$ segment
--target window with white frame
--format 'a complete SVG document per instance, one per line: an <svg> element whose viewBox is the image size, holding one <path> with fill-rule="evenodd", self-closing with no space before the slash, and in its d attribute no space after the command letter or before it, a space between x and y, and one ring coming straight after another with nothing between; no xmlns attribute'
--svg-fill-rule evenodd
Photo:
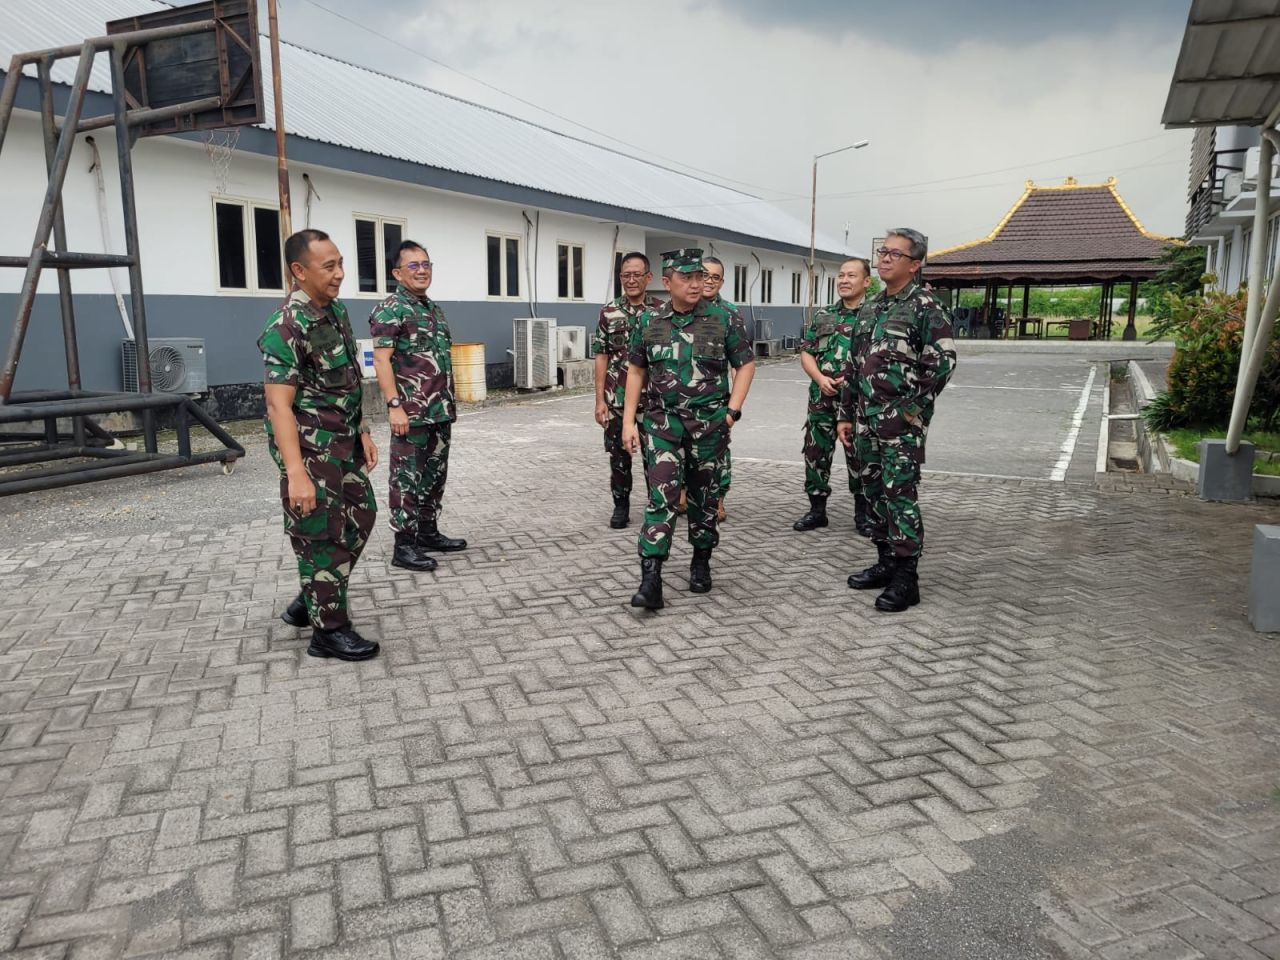
<svg viewBox="0 0 1280 960"><path fill-rule="evenodd" d="M827 303L833 303L836 298L836 279L833 277L828 277L827 282Z"/></svg>
<svg viewBox="0 0 1280 960"><path fill-rule="evenodd" d="M760 296L758 300L760 304L772 304L772 288L773 270L770 268L761 269L760 280Z"/></svg>
<svg viewBox="0 0 1280 960"><path fill-rule="evenodd" d="M1224 243L1221 265L1221 272L1219 276L1219 287L1224 290L1227 290L1229 286L1229 276L1232 265L1233 241L1229 239Z"/></svg>
<svg viewBox="0 0 1280 960"><path fill-rule="evenodd" d="M1277 257L1280 252L1280 214L1269 218L1267 236L1265 276L1269 281L1275 272Z"/></svg>
<svg viewBox="0 0 1280 960"><path fill-rule="evenodd" d="M405 236L406 220L357 214L355 218L356 251L358 284L357 289L360 293L385 294L395 289L397 282L390 272L395 268L398 248Z"/></svg>
<svg viewBox="0 0 1280 960"><path fill-rule="evenodd" d="M584 296L583 288L584 260L584 248L581 244L565 243L557 243L557 295L559 299L581 300Z"/></svg>
<svg viewBox="0 0 1280 960"><path fill-rule="evenodd" d="M801 304L802 290L802 274L799 272L792 272L791 283L791 300L792 304L797 305Z"/></svg>
<svg viewBox="0 0 1280 960"><path fill-rule="evenodd" d="M487 287L487 295L494 298L513 299L519 298L521 289L520 280L521 238L517 236L491 233L486 235Z"/></svg>
<svg viewBox="0 0 1280 960"><path fill-rule="evenodd" d="M278 208L250 201L220 197L214 200L214 217L218 286L222 290L279 292L284 290L285 270Z"/></svg>
<svg viewBox="0 0 1280 960"><path fill-rule="evenodd" d="M748 298L748 267L745 265L734 265L734 293L733 298L734 302L738 304L745 303Z"/></svg>

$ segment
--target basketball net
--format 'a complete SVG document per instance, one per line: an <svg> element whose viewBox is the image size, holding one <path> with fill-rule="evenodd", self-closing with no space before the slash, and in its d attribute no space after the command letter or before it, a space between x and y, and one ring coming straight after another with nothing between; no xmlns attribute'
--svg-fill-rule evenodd
<svg viewBox="0 0 1280 960"><path fill-rule="evenodd" d="M203 138L206 152L213 171L216 189L219 194L228 193L230 168L232 160L240 135L240 129L235 127L206 130Z"/></svg>

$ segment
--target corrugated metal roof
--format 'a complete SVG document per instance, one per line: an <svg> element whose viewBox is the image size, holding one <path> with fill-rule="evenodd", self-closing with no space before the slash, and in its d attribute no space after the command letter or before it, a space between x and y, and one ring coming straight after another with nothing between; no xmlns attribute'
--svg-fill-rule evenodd
<svg viewBox="0 0 1280 960"><path fill-rule="evenodd" d="M1280 107L1280 0L1192 0L1188 21L1162 118L1165 127L1182 127L1206 125L1263 125Z"/></svg>
<svg viewBox="0 0 1280 960"><path fill-rule="evenodd" d="M287 130L292 135L501 182L684 221L690 224L808 248L808 224L749 194L662 167L388 75L382 74L285 42L281 56ZM6 63L13 53L69 44L104 33L106 21L167 8L154 0L5 0L0 19L0 62ZM99 56L90 82L94 90L109 90L108 58ZM75 58L59 62L52 74L58 82L69 83L75 71ZM267 128L273 129L270 82L265 83ZM819 234L818 248L835 252L841 245ZM262 64L270 64L268 41L262 37ZM420 123L406 125L404 116L420 117Z"/></svg>

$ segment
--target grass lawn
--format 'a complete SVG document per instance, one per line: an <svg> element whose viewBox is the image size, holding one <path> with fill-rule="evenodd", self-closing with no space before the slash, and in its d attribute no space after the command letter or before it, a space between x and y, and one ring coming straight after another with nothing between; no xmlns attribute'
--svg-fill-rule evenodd
<svg viewBox="0 0 1280 960"><path fill-rule="evenodd" d="M1143 343L1147 338L1147 331L1153 321L1149 315L1137 315L1135 319L1135 326L1137 333L1137 340ZM1117 316L1113 318L1112 333L1111 340L1122 340L1127 320L1127 316ZM1046 339L1067 339L1067 328L1054 326ZM1064 320L1069 318L1060 316L1047 316L1043 319L1049 321Z"/></svg>
<svg viewBox="0 0 1280 960"><path fill-rule="evenodd" d="M1203 431L1190 428L1179 428L1166 434L1179 457L1199 463L1198 441L1202 439L1224 439L1227 431ZM1267 451L1280 452L1280 433L1274 432L1250 431L1244 434L1243 439L1254 444L1258 452ZM1280 475L1280 460L1256 460L1253 469L1256 474Z"/></svg>

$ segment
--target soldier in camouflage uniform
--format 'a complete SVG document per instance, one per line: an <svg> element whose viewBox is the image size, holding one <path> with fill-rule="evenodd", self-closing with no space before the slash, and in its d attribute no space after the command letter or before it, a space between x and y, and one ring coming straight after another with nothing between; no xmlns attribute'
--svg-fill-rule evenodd
<svg viewBox="0 0 1280 960"><path fill-rule="evenodd" d="M702 299L703 271L700 249L690 248L663 254L663 280L672 301L642 315L632 335L623 419L623 442L633 454L639 452L642 433L649 500L639 540L643 579L631 605L655 610L663 607L661 568L670 550L677 494L687 483L689 538L694 548L690 571L690 590L700 594L711 590L710 558L718 539L715 503L731 427L739 421L754 372L752 348L741 323L728 310ZM737 370L731 394L727 369Z"/></svg>
<svg viewBox="0 0 1280 960"><path fill-rule="evenodd" d="M345 307L337 298L344 274L341 255L326 233L306 229L287 238L284 253L297 289L268 322L259 344L265 363L266 428L271 455L278 466L285 528L297 558L302 590L281 618L292 626L313 625L308 655L362 661L378 654L379 644L363 639L351 626L347 608L348 579L375 522L376 503L367 473L377 464L377 449L361 416L362 387L355 343Z"/></svg>
<svg viewBox="0 0 1280 960"><path fill-rule="evenodd" d="M835 281L841 300L817 311L805 328L801 342L801 365L811 380L802 449L805 466L805 490L810 503L810 510L793 524L794 531L807 531L828 526L827 503L831 491L830 474L835 447L836 402L852 343L853 325L871 281L869 261L857 257L845 259ZM849 489L855 498L855 526L864 527L866 517L865 500L857 480L858 472L852 450L845 449Z"/></svg>
<svg viewBox="0 0 1280 960"><path fill-rule="evenodd" d="M592 340L592 348L595 358L596 422L604 428L604 446L610 461L611 489L614 508L609 524L614 530L626 527L629 521L632 480L632 457L622 444L622 418L631 332L643 311L660 308L662 301L646 293L652 275L648 256L639 252L630 252L622 258L620 277L624 294L603 307Z"/></svg>
<svg viewBox="0 0 1280 960"><path fill-rule="evenodd" d="M722 296L720 292L724 283L724 263L717 256L703 257L704 271L704 283L703 296L711 302L729 311L745 331L745 323L736 305ZM725 454L720 468L718 484L717 518L719 522L724 522L727 517L725 501L731 485L732 477L731 451L726 447ZM686 501L686 491L682 490L679 512L684 513Z"/></svg>
<svg viewBox="0 0 1280 960"><path fill-rule="evenodd" d="M437 526L447 476L452 424L456 418L451 359L451 336L443 309L426 295L433 278L433 266L423 246L407 239L396 250L394 274L398 288L373 310L369 322L374 344L374 362L378 384L388 408L391 437L389 472L390 523L396 537L392 565L416 571L433 571L438 564L429 552L464 550L467 541L441 535Z"/></svg>
<svg viewBox="0 0 1280 960"><path fill-rule="evenodd" d="M927 253L927 239L916 230L900 228L889 231L876 256L884 290L860 309L837 411L837 434L847 449L852 446L861 470L861 485L868 499L871 538L876 545L879 558L874 565L848 577L849 586L859 590L884 588L875 603L877 609L895 613L919 602L917 567L923 544L923 526L916 490L925 456L925 438L936 398L953 374L956 359L949 313L936 297L921 286L918 274Z"/></svg>

